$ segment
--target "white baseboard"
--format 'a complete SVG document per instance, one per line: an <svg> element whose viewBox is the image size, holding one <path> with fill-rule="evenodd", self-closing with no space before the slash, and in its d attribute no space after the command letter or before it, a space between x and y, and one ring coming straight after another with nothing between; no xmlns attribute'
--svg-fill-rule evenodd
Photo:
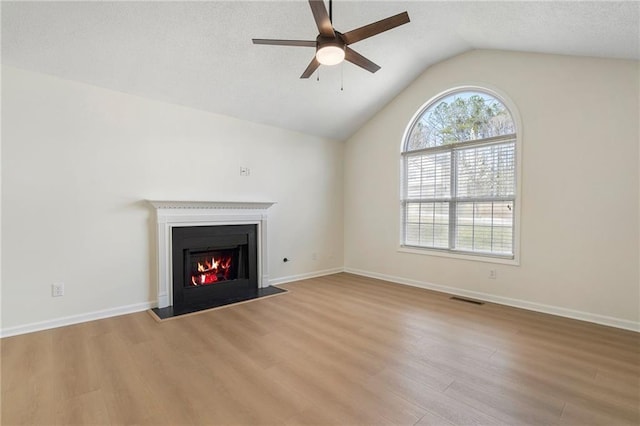
<svg viewBox="0 0 640 426"><path fill-rule="evenodd" d="M636 322L628 320L580 311L554 306L542 304L515 299L479 292L467 290L425 282L405 278L370 272L352 268L344 268L344 272L367 277L379 279L392 282L436 291L454 295L476 299L493 303L539 312L580 320L613 327L633 331L640 332L640 322Z"/></svg>
<svg viewBox="0 0 640 426"><path fill-rule="evenodd" d="M76 324L101 319L143 311L150 309L157 306L157 302L147 302L143 303L135 304L125 306L69 316L38 322L17 326L0 329L0 338L8 337L23 334ZM269 285L275 285L333 274L345 271L342 267L273 279L269 280Z"/></svg>
<svg viewBox="0 0 640 426"><path fill-rule="evenodd" d="M584 321L633 331L640 332L640 323L628 320L548 305L531 302L446 286L415 280L351 268L338 267L330 269L295 275L271 279L268 284L276 285L344 272L353 274L436 291L490 302ZM0 329L0 338L8 337L101 319L148 310L156 306L156 302L145 302L136 304L75 315L17 326Z"/></svg>
<svg viewBox="0 0 640 426"><path fill-rule="evenodd" d="M289 276L278 278L270 279L269 282L270 285L275 285L307 279L314 278L339 273L345 271L343 267L335 268L307 273Z"/></svg>
<svg viewBox="0 0 640 426"><path fill-rule="evenodd" d="M121 315L144 311L156 306L155 302L144 302L115 308L111 308L87 313L69 316L38 322L12 327L4 328L0 330L0 337L2 338L39 331L85 322Z"/></svg>

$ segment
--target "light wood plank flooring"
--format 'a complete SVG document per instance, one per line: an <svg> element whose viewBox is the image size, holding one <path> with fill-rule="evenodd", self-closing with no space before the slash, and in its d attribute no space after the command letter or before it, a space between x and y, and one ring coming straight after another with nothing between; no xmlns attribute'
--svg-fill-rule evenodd
<svg viewBox="0 0 640 426"><path fill-rule="evenodd" d="M3 339L1 343L2 425L25 424L203 424L253 425L270 424L535 425L639 425L640 334L491 304L480 306L449 300L447 295L347 274L339 274L285 285L288 294L159 323L145 312Z"/></svg>

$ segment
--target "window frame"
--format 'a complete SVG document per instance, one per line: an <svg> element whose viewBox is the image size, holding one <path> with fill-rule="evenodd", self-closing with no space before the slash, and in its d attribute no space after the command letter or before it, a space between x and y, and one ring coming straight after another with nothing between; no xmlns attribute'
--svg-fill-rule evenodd
<svg viewBox="0 0 640 426"><path fill-rule="evenodd" d="M401 142L400 157L399 216L400 222L398 252L454 258L484 262L516 265L520 264L521 185L522 127L518 112L511 100L497 89L485 86L465 85L451 88L442 92L425 102L415 113L405 129ZM514 197L508 199L513 201L513 229L512 240L513 256L496 254L481 251L475 252L445 248L425 247L406 244L406 203L412 201L418 201L407 197L407 159L412 155L427 152L450 152L454 162L454 152L477 146L498 145L512 140L515 151L515 180ZM463 92L476 92L493 97L503 105L511 116L516 130L513 134L461 142L443 146L407 151L408 141L415 126L429 108L435 105L444 98ZM451 213L449 219L449 240L455 236L456 221L454 217L452 226ZM446 200L449 206L468 201L453 197Z"/></svg>

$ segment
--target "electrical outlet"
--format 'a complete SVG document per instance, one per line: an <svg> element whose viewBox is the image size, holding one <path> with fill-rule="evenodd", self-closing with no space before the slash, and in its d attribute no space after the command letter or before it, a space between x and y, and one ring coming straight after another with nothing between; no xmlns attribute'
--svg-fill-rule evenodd
<svg viewBox="0 0 640 426"><path fill-rule="evenodd" d="M312 254L312 260L315 260L313 261L317 260L318 256L319 255L315 252L313 253Z"/></svg>
<svg viewBox="0 0 640 426"><path fill-rule="evenodd" d="M495 269L491 269L489 272L489 274L488 278L491 279L496 279L497 277L497 271Z"/></svg>
<svg viewBox="0 0 640 426"><path fill-rule="evenodd" d="M64 283L58 282L60 283L53 283L52 286L52 297L59 297L64 296Z"/></svg>
<svg viewBox="0 0 640 426"><path fill-rule="evenodd" d="M250 176L250 168L241 166L240 169L240 176Z"/></svg>

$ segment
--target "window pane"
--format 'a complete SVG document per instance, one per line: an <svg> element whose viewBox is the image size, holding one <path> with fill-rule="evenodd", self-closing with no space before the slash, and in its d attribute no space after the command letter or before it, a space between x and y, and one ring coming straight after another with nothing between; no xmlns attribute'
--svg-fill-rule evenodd
<svg viewBox="0 0 640 426"><path fill-rule="evenodd" d="M485 93L467 91L452 94L437 101L427 108L413 126L406 142L406 151L436 147L453 143L487 138L515 133L515 127L510 114L502 103L492 96Z"/></svg>
<svg viewBox="0 0 640 426"><path fill-rule="evenodd" d="M431 247L435 247L434 244L434 225L431 223L423 223L420 228L420 240L418 245L423 246Z"/></svg>
<svg viewBox="0 0 640 426"><path fill-rule="evenodd" d="M483 252L508 255L513 253L513 202L461 202L456 204L456 250Z"/></svg>
<svg viewBox="0 0 640 426"><path fill-rule="evenodd" d="M419 246L419 224L415 223L406 223L406 233L405 238L406 244L410 245Z"/></svg>
<svg viewBox="0 0 640 426"><path fill-rule="evenodd" d="M494 253L511 254L513 253L513 234L514 202L494 202L493 223L492 250Z"/></svg>
<svg viewBox="0 0 640 426"><path fill-rule="evenodd" d="M412 156L407 158L407 195L409 199L442 198L447 198L450 196L451 166L451 152Z"/></svg>
<svg viewBox="0 0 640 426"><path fill-rule="evenodd" d="M448 248L448 242L449 238L448 234L449 232L449 228L448 224L434 224L434 228L433 247L440 248Z"/></svg>
<svg viewBox="0 0 640 426"><path fill-rule="evenodd" d="M423 223L434 223L434 217L435 213L434 208L434 204L432 203L421 203L420 205L419 203L420 209L420 222Z"/></svg>
<svg viewBox="0 0 640 426"><path fill-rule="evenodd" d="M448 222L449 208L449 204L445 202L435 203L430 203L407 203L405 209L406 213L405 232L405 244L410 245L435 248L448 248L448 239L449 227ZM409 218L420 218L416 221Z"/></svg>
<svg viewBox="0 0 640 426"><path fill-rule="evenodd" d="M421 171L422 157L420 156L412 156L407 158L406 171L407 178L406 182L407 196L409 198L418 198L421 191L421 181L422 169Z"/></svg>
<svg viewBox="0 0 640 426"><path fill-rule="evenodd" d="M456 232L456 242L455 247L458 249L468 251L473 251L473 228L474 222L473 207L473 203L458 203L456 207L456 225L457 223Z"/></svg>
<svg viewBox="0 0 640 426"><path fill-rule="evenodd" d="M420 205L415 203L408 203L406 207L406 219L407 223L419 223L420 219Z"/></svg>
<svg viewBox="0 0 640 426"><path fill-rule="evenodd" d="M491 230L491 226L481 225L475 225L474 228L473 246L475 251L491 252L491 237L492 235Z"/></svg>
<svg viewBox="0 0 640 426"><path fill-rule="evenodd" d="M494 197L512 197L515 192L515 143L511 143L464 149L456 152L457 181L457 196L461 198L468 197L481 198Z"/></svg>
<svg viewBox="0 0 640 426"><path fill-rule="evenodd" d="M508 254L512 254L513 250L513 238L512 227L507 227L499 226L493 228L493 247L492 252L497 253Z"/></svg>

